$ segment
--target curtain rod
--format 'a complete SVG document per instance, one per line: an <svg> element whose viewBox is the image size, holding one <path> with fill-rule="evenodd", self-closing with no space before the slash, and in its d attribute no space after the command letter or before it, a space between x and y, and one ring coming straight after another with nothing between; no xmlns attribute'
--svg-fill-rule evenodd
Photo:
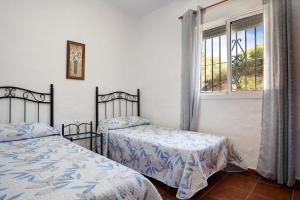
<svg viewBox="0 0 300 200"><path fill-rule="evenodd" d="M230 0L223 0L221 1L216 3L200 9L203 11L210 8L214 7L218 5L226 2ZM179 17L177 18L181 20L183 19L183 16L181 16ZM193 11L193 14L197 14L197 11Z"/></svg>

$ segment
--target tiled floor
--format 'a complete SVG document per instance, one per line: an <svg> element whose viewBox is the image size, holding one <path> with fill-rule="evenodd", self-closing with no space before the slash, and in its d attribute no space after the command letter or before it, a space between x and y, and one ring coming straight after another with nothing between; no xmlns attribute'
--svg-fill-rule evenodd
<svg viewBox="0 0 300 200"><path fill-rule="evenodd" d="M300 184L296 185L295 189L291 188L284 187L273 183L258 176L254 175L250 175L247 173L230 173L220 172L212 176L209 180L209 186L193 196L192 200L300 200ZM176 190L172 188L168 189L165 185L155 180L150 179L154 184L160 193L164 200L176 200Z"/></svg>

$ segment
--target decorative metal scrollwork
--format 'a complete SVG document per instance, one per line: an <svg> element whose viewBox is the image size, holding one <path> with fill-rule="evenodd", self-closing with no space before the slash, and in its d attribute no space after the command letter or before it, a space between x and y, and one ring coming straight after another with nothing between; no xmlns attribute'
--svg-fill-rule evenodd
<svg viewBox="0 0 300 200"><path fill-rule="evenodd" d="M0 87L0 98L13 98L26 100L39 103L50 103L50 94L46 93L42 93L36 92L21 88L6 86L8 87ZM1 90L5 92L3 92L1 94Z"/></svg>
<svg viewBox="0 0 300 200"><path fill-rule="evenodd" d="M84 130L84 132L92 132L92 122L88 123L84 123L72 124L64 125L63 123L62 128L62 133L64 136L67 131L69 133L67 134L72 134L72 131L74 131L73 127L74 129L75 127L75 133L77 134L81 133L81 130Z"/></svg>
<svg viewBox="0 0 300 200"><path fill-rule="evenodd" d="M15 105L15 101L19 100L22 102L23 106L23 121L26 122L27 120L27 107L28 101L37 105L36 110L37 108L37 122L41 121L40 120L40 104L49 104L50 106L50 121L49 125L54 127L54 108L53 110L54 104L54 88L52 84L50 86L50 91L49 93L45 93L37 92L22 88L10 86L0 86L0 100L4 99L8 99L8 122L11 123L13 122L13 113L14 109L11 108Z"/></svg>
<svg viewBox="0 0 300 200"><path fill-rule="evenodd" d="M14 88L4 88L6 92L4 95L4 97L10 98L11 97L15 97L16 96L15 91L16 93L16 89Z"/></svg>
<svg viewBox="0 0 300 200"><path fill-rule="evenodd" d="M136 102L138 101L138 97L135 95L131 95L127 93L123 92L116 92L112 93L103 95L99 95L98 100L100 102L108 102L120 99L126 100L127 101Z"/></svg>
<svg viewBox="0 0 300 200"><path fill-rule="evenodd" d="M31 99L30 98L37 102L45 102L46 98L46 95L44 94L38 94L30 92L24 92L23 94L23 98L27 99Z"/></svg>
<svg viewBox="0 0 300 200"><path fill-rule="evenodd" d="M236 84L237 88L240 89L241 87L241 79L239 78L245 74L246 58L246 53L244 49L241 44L242 40L243 39L238 38L234 40L232 40L232 47L231 51L233 51L236 47L236 52L238 52L239 49L242 52L238 53L235 54L237 55L232 56L232 75L233 83Z"/></svg>

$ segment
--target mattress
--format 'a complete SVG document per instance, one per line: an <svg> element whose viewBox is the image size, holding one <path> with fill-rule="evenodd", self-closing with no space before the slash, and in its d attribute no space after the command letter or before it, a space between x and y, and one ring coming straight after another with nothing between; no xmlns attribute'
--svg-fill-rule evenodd
<svg viewBox="0 0 300 200"><path fill-rule="evenodd" d="M207 186L207 180L210 176L226 167L228 163L233 164L243 169L247 168L242 158L235 149L228 139L222 136L217 136L210 134L186 131L152 125L141 125L137 126L104 131L99 129L103 134L103 149L104 155L113 160L138 171L145 175L156 179L171 187L178 188L176 197L180 199L186 199L190 198L197 192Z"/></svg>
<svg viewBox="0 0 300 200"><path fill-rule="evenodd" d="M160 200L161 198L159 194L151 182L139 173L131 169L88 150L69 141L60 136L49 136L20 140L21 141L0 142L0 199L25 199L32 200L37 199L41 200L86 199L101 199L108 200L125 199L132 200L137 199Z"/></svg>

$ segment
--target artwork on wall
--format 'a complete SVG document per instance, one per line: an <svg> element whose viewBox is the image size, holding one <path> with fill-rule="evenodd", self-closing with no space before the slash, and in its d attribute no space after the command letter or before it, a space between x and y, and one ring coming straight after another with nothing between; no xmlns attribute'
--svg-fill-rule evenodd
<svg viewBox="0 0 300 200"><path fill-rule="evenodd" d="M85 44L80 43L71 41L67 41L67 60L66 77L67 79L71 79L84 80L85 74Z"/></svg>

